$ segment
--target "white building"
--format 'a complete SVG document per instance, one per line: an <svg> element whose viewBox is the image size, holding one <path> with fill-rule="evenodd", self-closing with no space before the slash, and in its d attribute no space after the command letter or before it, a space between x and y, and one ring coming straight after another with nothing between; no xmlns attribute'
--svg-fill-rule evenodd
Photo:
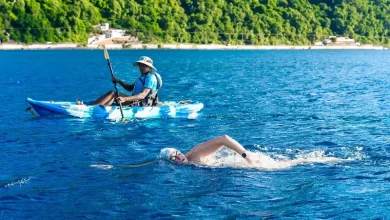
<svg viewBox="0 0 390 220"><path fill-rule="evenodd" d="M101 23L100 25L100 29L103 31L105 31L109 30L109 23Z"/></svg>
<svg viewBox="0 0 390 220"><path fill-rule="evenodd" d="M356 45L356 43L354 39L346 38L348 37L338 36L340 37L336 37L336 41L335 44L344 45Z"/></svg>
<svg viewBox="0 0 390 220"><path fill-rule="evenodd" d="M322 45L343 46L360 46L360 43L357 42L353 39L347 37L341 36L330 36L327 38L320 42L316 42L315 45L318 46Z"/></svg>
<svg viewBox="0 0 390 220"><path fill-rule="evenodd" d="M106 38L110 38L121 37L125 35L125 30L119 29L108 29L110 30L106 31Z"/></svg>

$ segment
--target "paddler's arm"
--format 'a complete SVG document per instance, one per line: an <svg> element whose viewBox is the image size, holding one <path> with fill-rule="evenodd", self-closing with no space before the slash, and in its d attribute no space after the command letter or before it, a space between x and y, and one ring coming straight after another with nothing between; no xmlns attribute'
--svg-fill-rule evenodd
<svg viewBox="0 0 390 220"><path fill-rule="evenodd" d="M133 92L134 86L136 84L127 84L121 80L118 79L114 77L112 79L113 84L114 83L118 83L126 90L131 92L132 90Z"/></svg>
<svg viewBox="0 0 390 220"><path fill-rule="evenodd" d="M148 94L152 90L148 88L144 88L141 93L137 94L138 95L126 96L121 96L117 98L118 101L122 103L124 102L133 101L141 100L145 99Z"/></svg>

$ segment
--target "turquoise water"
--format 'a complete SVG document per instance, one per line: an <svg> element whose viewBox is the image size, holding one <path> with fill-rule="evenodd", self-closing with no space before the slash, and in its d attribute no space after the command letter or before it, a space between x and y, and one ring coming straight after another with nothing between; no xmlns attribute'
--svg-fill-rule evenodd
<svg viewBox="0 0 390 220"><path fill-rule="evenodd" d="M77 99L92 100L113 89L108 68L102 51L65 50L61 51L0 51L0 97L4 104L0 111L0 219L104 219L179 218L216 219L226 218L273 219L283 218L302 219L368 219L385 218L390 215L390 175L389 168L390 151L390 84L389 51L175 51L166 50L109 51L116 76L131 82L140 74L130 64L142 55L150 56L165 82L160 92L160 100L198 100L206 105L198 119L135 120L125 124L101 120L69 118L36 118L26 111L25 97L41 100L69 101ZM236 139L248 149L256 163L250 167L239 157L225 150L209 158L201 165L176 165L159 158L159 151L166 147L175 147L185 152L198 143L225 133ZM153 163L138 167L127 167L123 165L142 163L155 159ZM113 165L112 168L94 165Z"/></svg>

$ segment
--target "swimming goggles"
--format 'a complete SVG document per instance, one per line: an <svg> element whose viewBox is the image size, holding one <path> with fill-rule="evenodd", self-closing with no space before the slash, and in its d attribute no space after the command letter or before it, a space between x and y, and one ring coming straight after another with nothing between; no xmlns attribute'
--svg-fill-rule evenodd
<svg viewBox="0 0 390 220"><path fill-rule="evenodd" d="M175 155L171 157L170 158L171 161L176 161L176 158L179 152L176 150Z"/></svg>

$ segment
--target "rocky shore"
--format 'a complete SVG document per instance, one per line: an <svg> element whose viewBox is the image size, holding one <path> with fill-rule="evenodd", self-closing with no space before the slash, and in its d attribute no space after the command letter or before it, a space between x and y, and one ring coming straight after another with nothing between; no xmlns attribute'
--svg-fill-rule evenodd
<svg viewBox="0 0 390 220"><path fill-rule="evenodd" d="M380 46L369 45L353 46L301 46L279 45L260 46L256 45L234 45L212 44L144 44L106 44L107 49L127 49L131 50L148 49L166 49L199 50L341 50L386 50L390 48ZM91 44L87 45L83 45L71 43L47 44L33 44L29 45L23 44L16 44L4 43L0 45L0 50L33 50L68 49L102 49L101 45Z"/></svg>

